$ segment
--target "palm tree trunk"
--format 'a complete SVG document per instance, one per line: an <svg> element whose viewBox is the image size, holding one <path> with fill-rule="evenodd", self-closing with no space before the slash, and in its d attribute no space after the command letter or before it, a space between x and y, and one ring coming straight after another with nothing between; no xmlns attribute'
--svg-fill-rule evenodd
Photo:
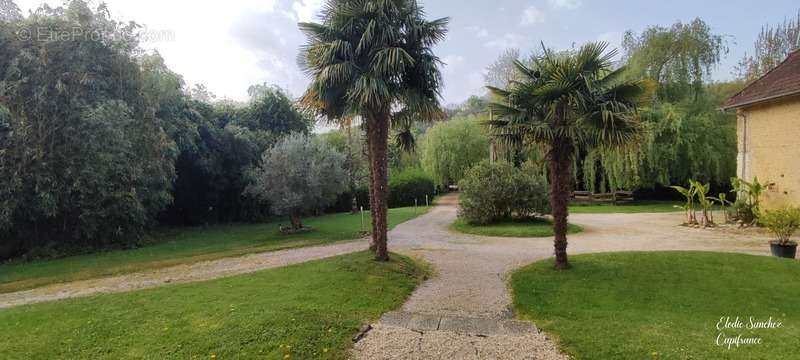
<svg viewBox="0 0 800 360"><path fill-rule="evenodd" d="M376 207L374 202L375 198L374 187L373 154L372 146L374 139L367 133L367 157L369 165L369 182L368 186L369 196L369 208L370 212L374 220L374 215L373 211ZM369 249L370 251L375 252L377 248L377 245L375 241L376 226L376 222L374 221L370 221L371 225L371 234L373 234L371 237Z"/></svg>
<svg viewBox="0 0 800 360"><path fill-rule="evenodd" d="M376 260L381 261L388 261L387 212L388 181L387 158L389 123L388 115L379 115L367 123L367 135L368 139L371 182L370 192L371 198L371 210L373 227L372 242L375 248Z"/></svg>
<svg viewBox="0 0 800 360"><path fill-rule="evenodd" d="M553 140L551 151L549 158L550 194L550 199L553 219L555 259L555 269L565 269L569 268L567 253L568 204L571 186L571 173L572 155L574 147L570 139L561 138Z"/></svg>

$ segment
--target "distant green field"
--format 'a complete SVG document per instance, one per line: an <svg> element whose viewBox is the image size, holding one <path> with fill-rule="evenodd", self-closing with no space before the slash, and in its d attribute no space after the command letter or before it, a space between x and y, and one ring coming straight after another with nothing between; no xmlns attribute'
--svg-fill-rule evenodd
<svg viewBox="0 0 800 360"><path fill-rule="evenodd" d="M608 204L594 205L571 205L568 212L575 214L597 214L620 213L658 213L682 211L679 207L682 203L674 201L637 201L629 204L619 205Z"/></svg>
<svg viewBox="0 0 800 360"><path fill-rule="evenodd" d="M11 262L0 265L0 293L11 292L56 283L73 281L171 266L246 254L315 245L361 238L361 216L348 214L327 215L303 220L304 224L316 230L311 232L287 236L279 233L278 228L281 223L217 225L208 227L176 228L160 230L153 244L135 249L68 257L60 259L28 262ZM390 228L425 213L430 208L420 207L416 211L412 208L389 209L389 222ZM367 230L371 229L370 218L367 214L364 226Z"/></svg>
<svg viewBox="0 0 800 360"><path fill-rule="evenodd" d="M362 325L375 320L383 313L398 308L428 273L409 259L394 254L388 263L374 262L370 253L362 252L338 257L210 281L169 286L120 294L103 295L4 309L0 313L0 353L3 359L345 359L352 344L352 337Z"/></svg>
<svg viewBox="0 0 800 360"><path fill-rule="evenodd" d="M552 224L549 220L539 219L510 220L498 223L486 225L472 225L458 218L454 223L449 226L451 230L464 233L484 236L505 237L520 237L524 238L533 237L549 237L553 236ZM569 224L568 233L577 233L583 230L580 226Z"/></svg>
<svg viewBox="0 0 800 360"><path fill-rule="evenodd" d="M797 346L800 333L800 261L748 255L702 252L630 252L571 256L572 269L565 271L553 270L552 259L535 263L514 273L511 280L515 312L523 318L533 320L539 328L556 338L562 350L577 359L797 359ZM749 324L751 316L756 322L769 320L782 322L782 327L773 329L717 328L719 320L728 317L733 321L738 316L744 324ZM726 345L740 335L744 338L761 338L762 344Z"/></svg>

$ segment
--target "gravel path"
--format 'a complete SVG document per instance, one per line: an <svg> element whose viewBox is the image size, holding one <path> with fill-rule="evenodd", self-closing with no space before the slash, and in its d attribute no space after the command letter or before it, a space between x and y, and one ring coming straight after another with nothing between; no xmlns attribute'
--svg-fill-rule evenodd
<svg viewBox="0 0 800 360"><path fill-rule="evenodd" d="M507 285L508 275L516 268L552 256L552 238L529 239L484 237L450 232L447 227L456 217L456 197L446 197L430 213L396 227L390 235L390 248L394 251L422 258L431 263L437 275L419 287L404 305L400 313L388 313L354 346L352 357L359 359L566 359L547 337L534 328L500 331L512 320L511 299ZM681 213L656 214L579 214L571 216L571 221L584 227L584 232L569 237L570 254L615 251L701 250L738 252L767 255L766 236L735 230L703 230L677 226L683 218Z"/></svg>
<svg viewBox="0 0 800 360"><path fill-rule="evenodd" d="M53 285L17 292L0 294L0 309L20 305L93 295L100 293L116 293L161 286L174 283L194 282L213 279L294 264L365 250L368 246L368 241L364 239L326 245L283 250L221 259L171 267L149 271Z"/></svg>
<svg viewBox="0 0 800 360"><path fill-rule="evenodd" d="M391 250L424 259L433 265L436 275L421 285L399 311L386 314L355 345L351 355L357 359L566 359L551 340L529 323L513 320L510 292L507 286L508 275L514 270L528 263L550 257L552 253L552 238L525 239L515 238L495 238L453 233L446 228L456 218L456 196L447 196L429 213L396 227L389 235ZM684 219L681 213L660 214L580 214L571 216L571 221L584 227L584 232L569 237L569 254L615 251L702 250L738 252L768 256L766 242L769 236L730 229L701 230L677 226ZM55 285L13 293L0 294L0 308L102 293L114 293L161 286L172 283L201 281L288 265L360 251L367 247L367 239L326 245L249 255L118 276Z"/></svg>

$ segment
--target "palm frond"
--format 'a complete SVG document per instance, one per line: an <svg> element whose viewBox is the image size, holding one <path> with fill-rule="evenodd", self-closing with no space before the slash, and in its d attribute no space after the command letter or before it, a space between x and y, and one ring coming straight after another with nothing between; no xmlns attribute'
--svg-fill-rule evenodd
<svg viewBox="0 0 800 360"><path fill-rule="evenodd" d="M442 113L439 101L442 85L441 60L433 54L432 47L446 37L449 18L430 20L424 19L424 11L415 0L329 0L324 3L320 15L321 23L300 23L299 27L309 40L301 49L298 61L300 68L312 79L308 89L301 99L302 106L327 117L346 116L356 114L386 114L395 109L395 114L413 114L416 119L439 119Z"/></svg>
<svg viewBox="0 0 800 360"><path fill-rule="evenodd" d="M514 67L524 75L522 79L512 82L507 89L487 88L495 99L488 106L495 117L486 123L495 138L512 139L514 143L535 143L552 145L556 142L566 141L580 148L625 146L636 142L642 129L636 111L648 92L648 85L643 82L622 82L624 68L612 70L613 59L616 55L615 50L607 51L607 43L588 43L573 53L555 53L543 46L542 55L534 58L529 65L518 63Z"/></svg>

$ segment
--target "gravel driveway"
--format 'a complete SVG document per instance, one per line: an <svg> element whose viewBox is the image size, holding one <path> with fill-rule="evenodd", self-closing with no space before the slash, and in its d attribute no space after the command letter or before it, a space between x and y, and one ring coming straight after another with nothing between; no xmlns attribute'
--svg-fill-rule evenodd
<svg viewBox="0 0 800 360"><path fill-rule="evenodd" d="M0 294L0 309L20 305L93 295L103 293L116 293L156 287L177 283L194 282L247 273L361 251L368 247L368 239L340 242L333 244L275 251L176 266L136 273L58 284L16 292Z"/></svg>
<svg viewBox="0 0 800 360"><path fill-rule="evenodd" d="M550 257L552 253L552 238L494 238L454 233L446 229L456 218L457 198L453 195L445 197L427 214L397 226L390 234L390 250L421 258L432 264L437 274L421 285L399 311L386 314L354 346L352 357L359 359L564 359L552 341L529 323L514 320L510 307L511 297L507 285L508 275L515 269L532 262ZM767 236L744 231L722 229L704 230L676 226L684 219L681 213L655 214L580 214L571 216L570 221L584 227L584 232L569 237L569 254L615 251L707 250L768 255ZM172 283L199 281L251 272L360 251L367 247L367 239L326 245L278 251L217 260L138 273L55 285L13 293L0 294L0 308L102 293L123 292L166 285Z"/></svg>
<svg viewBox="0 0 800 360"><path fill-rule="evenodd" d="M525 239L517 238L492 238L450 232L447 228L455 219L457 199L448 195L428 214L398 226L390 233L390 248L394 251L424 259L433 265L437 275L417 289L399 312L387 314L355 346L352 354L355 359L557 359L566 358L545 335L533 328L515 328L515 332L505 330L512 323L511 298L507 284L508 276L515 268L552 256L552 238ZM569 237L570 254L615 251L701 250L738 252L767 255L766 237L743 231L717 229L706 230L681 227L683 213L662 213L658 214L580 214L571 216L570 221L584 227L584 232Z"/></svg>

